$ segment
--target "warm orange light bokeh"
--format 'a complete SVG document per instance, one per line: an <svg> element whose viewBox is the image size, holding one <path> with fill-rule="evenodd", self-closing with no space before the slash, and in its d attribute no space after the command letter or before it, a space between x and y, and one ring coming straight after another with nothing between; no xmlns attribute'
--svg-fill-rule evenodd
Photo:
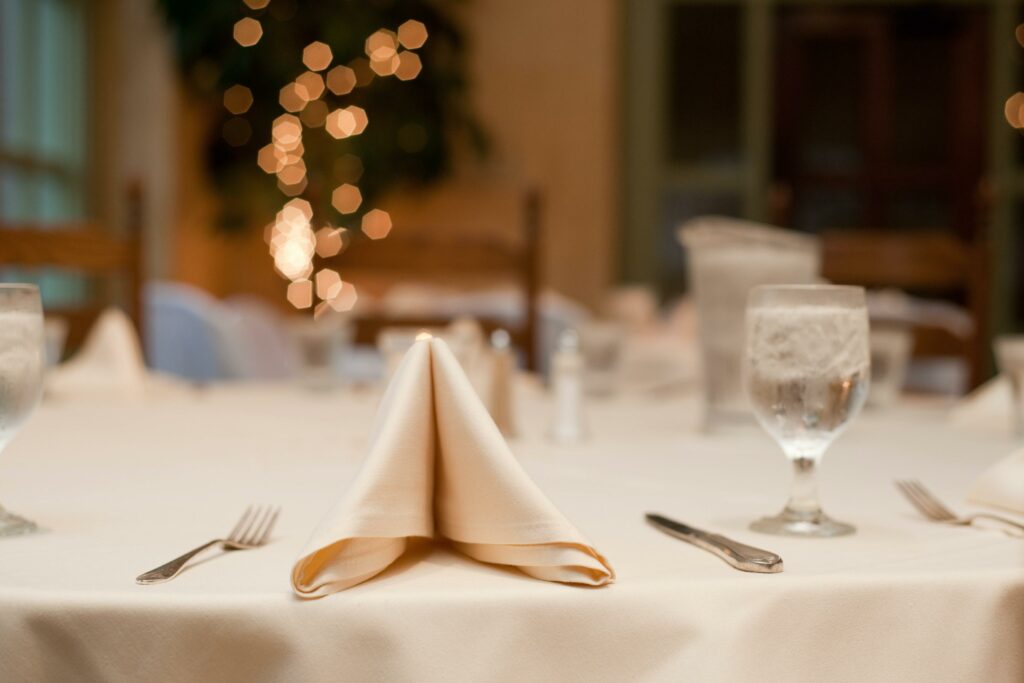
<svg viewBox="0 0 1024 683"><path fill-rule="evenodd" d="M304 86L295 82L291 82L284 86L279 93L279 103L286 111L295 113L301 111L306 105L310 99L309 94Z"/></svg>
<svg viewBox="0 0 1024 683"><path fill-rule="evenodd" d="M297 280L289 284L287 290L287 299L290 304L296 308L301 309L310 308L313 303L313 283L309 280Z"/></svg>
<svg viewBox="0 0 1024 683"><path fill-rule="evenodd" d="M300 118L303 124L311 128L317 128L324 125L328 112L328 105L322 100L317 99L311 102L304 108L300 114Z"/></svg>
<svg viewBox="0 0 1024 683"><path fill-rule="evenodd" d="M400 59L397 52L384 59L375 59L371 60L370 67L378 76L387 76L394 75L400 64Z"/></svg>
<svg viewBox="0 0 1024 683"><path fill-rule="evenodd" d="M415 53L408 51L402 51L397 55L399 63L395 71L395 75L399 80L406 81L414 79L420 72L422 68L422 63L419 56Z"/></svg>
<svg viewBox="0 0 1024 683"><path fill-rule="evenodd" d="M339 294L342 288L342 281L340 275L335 271L331 269L322 269L316 273L315 279L316 287L316 296L323 300L330 300Z"/></svg>
<svg viewBox="0 0 1024 683"><path fill-rule="evenodd" d="M251 91L248 87L236 84L226 90L223 97L223 102L226 109L232 114L239 115L244 113L249 110L253 102L253 97Z"/></svg>
<svg viewBox="0 0 1024 683"><path fill-rule="evenodd" d="M336 188L332 194L332 204L340 213L345 214L353 213L360 207L362 200L362 196L360 190L356 186L346 183Z"/></svg>
<svg viewBox="0 0 1024 683"><path fill-rule="evenodd" d="M304 47L302 60L306 67L313 71L321 71L327 68L332 61L333 57L330 47L324 43L319 41L315 41Z"/></svg>
<svg viewBox="0 0 1024 683"><path fill-rule="evenodd" d="M416 49L422 47L426 42L428 35L426 27L423 23L415 20L408 20L401 25L398 30L398 39L405 48L412 49Z"/></svg>
<svg viewBox="0 0 1024 683"><path fill-rule="evenodd" d="M1024 105L1024 92L1017 92L1006 100L1004 108L1004 115L1009 124L1015 128L1024 128L1024 122L1021 117L1021 110Z"/></svg>
<svg viewBox="0 0 1024 683"><path fill-rule="evenodd" d="M295 82L306 90L308 100L314 100L320 98L324 91L325 87L324 78L319 73L308 71L296 78Z"/></svg>
<svg viewBox="0 0 1024 683"><path fill-rule="evenodd" d="M357 302L358 298L355 286L347 281L342 281L340 287L333 297L327 301L331 309L338 312L345 312L351 310Z"/></svg>
<svg viewBox="0 0 1024 683"><path fill-rule="evenodd" d="M333 68L327 73L326 84L329 89L336 95L342 95L350 93L356 85L356 74L352 69L346 66L340 65Z"/></svg>
<svg viewBox="0 0 1024 683"><path fill-rule="evenodd" d="M325 123L326 131L334 138L339 139L347 137L351 135L355 129L355 120L351 113L344 109L337 109L327 115Z"/></svg>
<svg viewBox="0 0 1024 683"><path fill-rule="evenodd" d="M322 228L316 232L316 254L323 258L329 258L335 256L343 250L344 242L345 228L340 228L336 229L328 226Z"/></svg>
<svg viewBox="0 0 1024 683"><path fill-rule="evenodd" d="M352 135L357 135L364 132L368 124L368 117L365 110L360 107L352 105L346 108L346 110L352 117L355 123L355 127L351 134Z"/></svg>
<svg viewBox="0 0 1024 683"><path fill-rule="evenodd" d="M390 216L387 212L379 209L372 209L363 216L362 223L362 232L370 238L375 240L385 238L390 232L392 228L392 224Z"/></svg>
<svg viewBox="0 0 1024 683"><path fill-rule="evenodd" d="M368 37L365 42L365 52L371 61L380 61L389 60L396 54L398 46L398 41L396 33L382 29L377 31Z"/></svg>
<svg viewBox="0 0 1024 683"><path fill-rule="evenodd" d="M257 162L259 166L265 173L274 174L280 171L285 166L287 153L271 144L268 144L261 148L257 155Z"/></svg>
<svg viewBox="0 0 1024 683"><path fill-rule="evenodd" d="M301 124L299 119L295 116L291 114L283 114L273 121L272 128L272 137L276 145L286 150L294 150L301 142Z"/></svg>
<svg viewBox="0 0 1024 683"><path fill-rule="evenodd" d="M327 115L325 126L327 131L333 138L340 139L362 133L368 124L368 118L364 109L356 106L352 106L336 110Z"/></svg>
<svg viewBox="0 0 1024 683"><path fill-rule="evenodd" d="M250 17L245 17L234 24L233 33L234 38L238 44L244 47L249 47L258 43L263 34L263 30L259 21Z"/></svg>

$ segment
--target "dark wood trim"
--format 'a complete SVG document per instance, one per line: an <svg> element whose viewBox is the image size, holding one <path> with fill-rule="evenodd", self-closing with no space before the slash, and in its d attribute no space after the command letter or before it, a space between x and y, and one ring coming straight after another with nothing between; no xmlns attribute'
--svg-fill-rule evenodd
<svg viewBox="0 0 1024 683"><path fill-rule="evenodd" d="M542 201L538 189L528 188L522 192L522 224L518 239L502 239L479 233L453 234L445 229L430 230L421 226L407 234L398 225L385 240L356 239L336 257L316 258L317 266L335 267L352 281L378 277L450 282L464 281L475 286L482 281L513 280L521 291L524 309L521 326L508 330L514 343L522 351L527 369L538 370L539 300L541 288L541 243ZM374 343L380 330L385 326L440 327L451 321L446 318L365 314L356 317L356 339L358 343ZM499 320L484 317L479 320L486 333L509 325Z"/></svg>
<svg viewBox="0 0 1024 683"><path fill-rule="evenodd" d="M0 264L28 268L54 268L96 277L101 280L102 286L98 291L100 301L74 310L46 310L47 314L68 318L69 325L68 348L72 349L83 339L96 315L115 298L114 280L122 277L126 284L124 307L142 336L144 330L142 291L143 276L143 192L139 182L132 182L127 193L127 235L119 236L97 224L88 222L52 223L0 223Z"/></svg>

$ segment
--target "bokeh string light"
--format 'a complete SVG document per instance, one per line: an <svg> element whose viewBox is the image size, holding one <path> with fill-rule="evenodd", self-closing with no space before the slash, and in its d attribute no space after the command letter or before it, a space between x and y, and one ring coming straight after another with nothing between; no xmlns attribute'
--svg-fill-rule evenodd
<svg viewBox="0 0 1024 683"><path fill-rule="evenodd" d="M345 228L331 225L329 220L315 218L312 203L301 196L309 187L309 173L304 156L304 129L324 128L329 140L342 141L364 133L371 121L364 107L326 99L344 97L370 85L377 78L395 77L398 81L409 81L419 77L424 65L416 51L428 41L427 25L417 20L407 20L394 30L384 27L369 33L363 44L363 55L333 66L336 56L330 44L317 40L305 44L299 57L304 69L277 90L277 103L284 111L271 122L270 142L259 148L255 161L263 172L276 178L278 189L288 198L264 233L275 270L289 282L286 299L296 309L310 309L318 299L314 314L351 309L358 297L354 287L336 269L315 266L315 258L330 259L345 251L349 234ZM391 216L381 208L365 207L358 181L364 172L361 158L345 150L334 159L333 174L339 184L331 191L330 204L338 214L359 220L362 233L371 240L386 239L392 228ZM235 84L223 91L223 105L232 116L223 125L223 138L232 146L245 145L254 134L248 121L243 116L254 104L254 92L247 85ZM233 38L241 47L252 48L264 37L264 27L256 17L243 17L233 24ZM398 130L395 143L403 150L414 151L425 145L425 129L411 122ZM272 0L242 0L249 10L260 11L271 5Z"/></svg>
<svg viewBox="0 0 1024 683"><path fill-rule="evenodd" d="M294 198L308 199L315 213L312 229L345 224L354 240L368 241L361 230L362 216L398 189L424 185L440 179L453 167L456 148L484 157L487 152L487 133L478 125L468 98L466 40L458 18L458 0L404 0L400 3L378 2L315 3L304 0L226 0L218 13L202 0L154 0L173 35L172 46L185 88L216 118L205 141L209 180L220 198L211 217L217 232L236 234L270 224L282 204ZM355 213L342 214L331 204L333 190L346 183L360 189L361 201ZM315 256L316 267L329 264L332 258ZM327 131L327 118L335 110L333 133Z"/></svg>
<svg viewBox="0 0 1024 683"><path fill-rule="evenodd" d="M308 174L303 155L303 128L323 128L332 139L341 140L364 133L370 120L364 108L352 104L332 109L323 98L328 91L338 98L350 94L358 87L367 87L375 77L395 76L400 81L414 80L422 71L422 60L413 50L424 46L428 36L425 24L411 19L400 25L396 31L383 28L368 35L363 46L367 59L358 58L345 65L330 66L335 57L329 44L316 40L304 46L300 60L307 70L279 89L277 102L285 112L272 121L271 142L258 149L257 163L261 170L276 177L279 190L291 199L285 203L266 232L269 249L276 271L289 282L286 298L296 309L308 309L319 298L315 313L350 310L358 298L353 284L345 282L337 271L326 267L315 271L313 257L332 258L345 250L347 231L328 225L314 231L312 205L300 196L308 186ZM345 180L332 191L331 204L342 216L359 212L364 199L356 183L362 174L362 160L349 152L339 156L334 170ZM235 116L225 124L224 135L230 145L243 144L253 135L248 123L239 117L253 105L253 91L239 83L224 91L224 107ZM389 213L374 207L363 214L360 227L364 235L373 240L385 239L393 227ZM264 33L258 20L247 16L234 24L234 38L243 48L255 45ZM401 148L415 148L415 137L402 128L398 142ZM266 7L270 0L244 0L254 10Z"/></svg>

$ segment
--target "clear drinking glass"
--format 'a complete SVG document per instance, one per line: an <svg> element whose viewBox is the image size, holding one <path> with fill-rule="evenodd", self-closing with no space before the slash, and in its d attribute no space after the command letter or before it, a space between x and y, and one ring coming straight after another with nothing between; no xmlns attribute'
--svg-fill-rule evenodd
<svg viewBox="0 0 1024 683"><path fill-rule="evenodd" d="M290 322L290 329L298 348L300 360L301 384L307 388L316 391L324 391L336 388L340 380L341 365L354 333L354 328L346 319L340 316L329 315L317 320L307 317L296 318Z"/></svg>
<svg viewBox="0 0 1024 683"><path fill-rule="evenodd" d="M1011 416L1013 433L1017 437L1024 437L1024 379L1024 335L1001 335L996 338L994 343L996 360L1000 372L1008 379L1011 389Z"/></svg>
<svg viewBox="0 0 1024 683"><path fill-rule="evenodd" d="M750 404L760 424L778 443L795 468L791 497L780 514L752 522L751 529L771 534L822 537L854 533L854 526L830 519L823 513L818 499L815 469L824 452L862 407L867 397L870 375L869 328L863 288L826 285L757 286L750 292L746 315L745 383Z"/></svg>
<svg viewBox="0 0 1024 683"><path fill-rule="evenodd" d="M2 452L34 410L40 400L45 360L42 307L38 288L32 285L12 284L0 284L0 452ZM8 512L0 506L0 537L34 532L37 528L33 522Z"/></svg>
<svg viewBox="0 0 1024 683"><path fill-rule="evenodd" d="M689 286L696 304L706 428L714 429L749 420L749 410L744 395L741 373L743 350L744 305L752 288L758 285L787 284L809 284L817 281L820 270L820 245L818 239L809 235L740 220L706 216L693 219L680 228L679 237L687 251Z"/></svg>

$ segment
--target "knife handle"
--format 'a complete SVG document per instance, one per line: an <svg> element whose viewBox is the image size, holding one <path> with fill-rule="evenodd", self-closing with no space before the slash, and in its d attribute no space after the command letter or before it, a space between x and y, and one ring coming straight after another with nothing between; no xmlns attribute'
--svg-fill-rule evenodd
<svg viewBox="0 0 1024 683"><path fill-rule="evenodd" d="M758 548L744 544L717 534L699 534L686 537L691 543L716 555L738 570L762 573L777 573L783 571L783 565L782 558L777 554Z"/></svg>

